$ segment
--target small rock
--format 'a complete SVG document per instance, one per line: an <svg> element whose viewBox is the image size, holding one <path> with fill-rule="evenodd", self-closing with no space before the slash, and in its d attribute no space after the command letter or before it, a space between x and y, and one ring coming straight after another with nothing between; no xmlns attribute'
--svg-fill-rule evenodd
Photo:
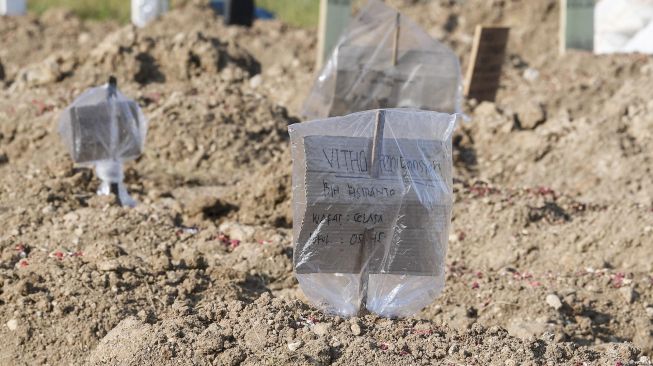
<svg viewBox="0 0 653 366"><path fill-rule="evenodd" d="M69 212L63 216L63 218L66 223L77 223L79 220L80 219L78 214L74 212Z"/></svg>
<svg viewBox="0 0 653 366"><path fill-rule="evenodd" d="M262 81L262 78L260 74L257 74L249 80L250 86L252 89L256 89L257 88L261 85Z"/></svg>
<svg viewBox="0 0 653 366"><path fill-rule="evenodd" d="M523 129L531 130L534 129L541 124L546 121L546 111L544 106L540 103L530 101L525 103L519 104L516 109L515 118L519 124L522 130Z"/></svg>
<svg viewBox="0 0 653 366"><path fill-rule="evenodd" d="M227 235L233 239L237 239L243 241L253 241L255 235L256 229L252 226L244 225L233 222L224 222L219 226L219 230Z"/></svg>
<svg viewBox="0 0 653 366"><path fill-rule="evenodd" d="M268 335L266 326L261 325L257 325L252 327L249 331L247 331L244 337L244 341L248 348L253 349L261 349L261 350L265 348L267 344Z"/></svg>
<svg viewBox="0 0 653 366"><path fill-rule="evenodd" d="M525 80L532 81L538 79L540 74L538 70L529 67L523 72L523 76Z"/></svg>
<svg viewBox="0 0 653 366"><path fill-rule="evenodd" d="M478 312L476 308L472 307L468 307L470 308L467 308L465 313L468 318L475 318L478 316Z"/></svg>
<svg viewBox="0 0 653 366"><path fill-rule="evenodd" d="M451 345L448 351L448 354L451 356L458 352L459 348L460 347L456 344L452 345Z"/></svg>
<svg viewBox="0 0 653 366"><path fill-rule="evenodd" d="M510 359L506 359L508 360L505 360L504 365L507 366L516 366L517 364L514 360Z"/></svg>
<svg viewBox="0 0 653 366"><path fill-rule="evenodd" d="M1 151L0 152L0 165L7 164L9 162L9 158L8 158L7 154ZM1 81L1 77L0 79Z"/></svg>
<svg viewBox="0 0 653 366"><path fill-rule="evenodd" d="M636 298L637 294L635 290L631 287L630 286L626 287L619 288L619 292L622 297L626 302L630 304L634 302Z"/></svg>
<svg viewBox="0 0 653 366"><path fill-rule="evenodd" d="M546 320L539 319L534 321L516 318L516 319L511 320L507 327L509 334L515 337L522 339L528 339L533 337L537 337L546 331Z"/></svg>
<svg viewBox="0 0 653 366"><path fill-rule="evenodd" d="M9 329L9 330L14 331L18 328L18 321L15 319L10 319L6 324Z"/></svg>
<svg viewBox="0 0 653 366"><path fill-rule="evenodd" d="M653 307L651 306L649 306L645 308L645 311L646 313L649 318L653 318Z"/></svg>
<svg viewBox="0 0 653 366"><path fill-rule="evenodd" d="M201 353L205 354L209 354L213 353L220 352L224 349L224 338L220 331L220 327L216 324L212 324L200 334L197 338L197 347Z"/></svg>
<svg viewBox="0 0 653 366"><path fill-rule="evenodd" d="M98 270L103 272L116 271L120 268L120 263L116 260L107 260L100 262L96 265Z"/></svg>
<svg viewBox="0 0 653 366"><path fill-rule="evenodd" d="M562 303L560 299L557 295L553 294L549 294L548 296L547 294L546 300L547 304L556 310L558 310L562 307Z"/></svg>
<svg viewBox="0 0 653 366"><path fill-rule="evenodd" d="M287 346L290 351L293 352L300 348L303 344L301 340L300 341L288 343Z"/></svg>
<svg viewBox="0 0 653 366"><path fill-rule="evenodd" d="M331 324L329 323L318 323L313 326L313 331L316 335L321 336L328 334Z"/></svg>
<svg viewBox="0 0 653 366"><path fill-rule="evenodd" d="M491 116L497 113L496 106L494 103L486 101L482 101L474 110L474 112L475 116L480 117L486 117Z"/></svg>
<svg viewBox="0 0 653 366"><path fill-rule="evenodd" d="M78 37L78 42L81 46L82 45L86 44L91 41L91 36L89 33L85 32L81 33L80 33Z"/></svg>
<svg viewBox="0 0 653 366"><path fill-rule="evenodd" d="M350 328L353 334L357 336L361 335L362 331L360 325L356 323L353 323Z"/></svg>

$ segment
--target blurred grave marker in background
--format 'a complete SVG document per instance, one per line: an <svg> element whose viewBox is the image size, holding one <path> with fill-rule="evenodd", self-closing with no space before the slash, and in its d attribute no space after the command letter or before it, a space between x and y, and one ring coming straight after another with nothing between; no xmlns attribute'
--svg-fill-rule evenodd
<svg viewBox="0 0 653 366"><path fill-rule="evenodd" d="M383 108L413 108L450 113L460 112L460 103L462 99L462 81L458 57L448 47L434 39L406 16L400 15L398 11L377 0L370 0L366 6L360 10L336 45L327 64L316 77L312 90L304 103L303 115L309 119L316 119L331 116L340 116L360 111Z"/></svg>
<svg viewBox="0 0 653 366"><path fill-rule="evenodd" d="M139 27L145 27L150 22L167 12L169 7L168 0L131 0L131 16L133 24Z"/></svg>
<svg viewBox="0 0 653 366"><path fill-rule="evenodd" d="M133 207L136 203L129 195L124 184L123 162L137 158L142 153L147 129L147 122L141 110L136 102L124 96L117 88L117 81L115 77L111 77L106 85L89 89L81 95L61 114L59 128L60 134L71 155L74 162L78 164L95 166L96 173L102 182L97 193L101 195L115 194L118 201L121 205Z"/></svg>
<svg viewBox="0 0 653 366"><path fill-rule="evenodd" d="M320 5L320 10L318 34L318 48L317 55L316 70L320 70L324 62L331 53L336 45L342 32L346 29L349 24L351 16L351 0L321 0Z"/></svg>
<svg viewBox="0 0 653 366"><path fill-rule="evenodd" d="M254 0L225 0L224 5L224 25L239 25L249 27L252 25L255 15L255 5Z"/></svg>
<svg viewBox="0 0 653 366"><path fill-rule="evenodd" d="M560 12L561 16L560 23L560 54L564 54L567 49L576 49L592 51L594 47L594 16L595 0L561 0L560 7Z"/></svg>
<svg viewBox="0 0 653 366"><path fill-rule="evenodd" d="M253 19L248 19L248 16L245 16L245 22L253 23L254 19L267 20L275 19L276 14L267 9L259 7L256 7L253 1L251 3L254 8L254 12ZM227 23L226 5L224 0L210 0L209 5L216 13L225 17L225 24L231 25ZM229 11L232 12L235 10L231 4L230 5ZM247 14L250 12L246 9L245 12ZM245 23L240 25L246 25ZM228 21L232 21L231 19Z"/></svg>
<svg viewBox="0 0 653 366"><path fill-rule="evenodd" d="M476 27L472 51L466 77L465 88L465 95L469 98L473 98L479 101L494 101L499 84L509 35L510 28L506 27L488 27L480 25Z"/></svg>
<svg viewBox="0 0 653 366"><path fill-rule="evenodd" d="M25 15L26 13L26 0L0 0L0 15L14 16Z"/></svg>

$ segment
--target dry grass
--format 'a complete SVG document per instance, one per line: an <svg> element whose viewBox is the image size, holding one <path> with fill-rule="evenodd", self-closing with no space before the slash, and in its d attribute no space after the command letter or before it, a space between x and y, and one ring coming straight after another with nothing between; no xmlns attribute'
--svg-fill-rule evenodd
<svg viewBox="0 0 653 366"><path fill-rule="evenodd" d="M97 19L99 20L114 19L127 23L130 19L130 0L29 0L28 4L30 10L39 14L43 12L49 8L58 7L70 9L84 19Z"/></svg>
<svg viewBox="0 0 653 366"><path fill-rule="evenodd" d="M82 18L87 19L96 19L101 20L114 19L124 23L130 21L130 0L28 0L30 10L39 14L52 7L60 7L72 10ZM319 8L319 0L257 0L257 6L266 8L273 12L281 19L290 24L303 27L313 27L317 24ZM172 8L185 0L171 0Z"/></svg>
<svg viewBox="0 0 653 366"><path fill-rule="evenodd" d="M319 11L319 0L257 0L257 6L266 8L272 11L281 19L289 24L304 27L316 27L318 21Z"/></svg>

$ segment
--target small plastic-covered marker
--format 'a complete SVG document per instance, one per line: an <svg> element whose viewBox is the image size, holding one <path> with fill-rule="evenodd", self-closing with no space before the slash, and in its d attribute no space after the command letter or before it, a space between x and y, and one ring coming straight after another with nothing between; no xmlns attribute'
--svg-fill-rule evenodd
<svg viewBox="0 0 653 366"><path fill-rule="evenodd" d="M59 129L62 138L69 149L71 156L75 163L82 165L93 166L101 183L97 193L101 195L115 194L120 204L133 207L136 203L129 195L124 185L123 162L137 158L142 153L147 131L147 122L141 110L136 102L127 98L118 90L116 77L111 76L107 84L99 87L89 89L80 95L61 115Z"/></svg>

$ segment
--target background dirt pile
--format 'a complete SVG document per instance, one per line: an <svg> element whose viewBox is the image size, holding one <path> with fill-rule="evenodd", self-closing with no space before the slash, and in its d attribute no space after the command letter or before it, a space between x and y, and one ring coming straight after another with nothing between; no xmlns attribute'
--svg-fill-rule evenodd
<svg viewBox="0 0 653 366"><path fill-rule="evenodd" d="M443 295L414 319L390 320L369 316L349 320L326 316L307 306L292 274L290 163L287 125L299 121L299 111L312 79L315 37L311 31L290 28L279 22L258 22L252 29L226 28L206 8L189 5L140 30L112 23L85 22L64 11L51 11L38 18L0 18L0 344L0 364L221 364L476 364L647 364L653 350L653 268L650 257L653 240L653 105L649 98L653 74L653 59L636 55L597 57L579 52L557 57L557 1L389 1L455 49L465 63L476 22L511 24L511 42L502 86L496 103L467 104L471 122L462 124L455 137L456 201L447 266L447 284ZM144 156L128 164L127 185L140 205L130 211L94 194L99 183L90 170L73 166L57 134L57 115L84 89L105 82L109 74L117 75L122 91L138 100L151 122Z"/></svg>

